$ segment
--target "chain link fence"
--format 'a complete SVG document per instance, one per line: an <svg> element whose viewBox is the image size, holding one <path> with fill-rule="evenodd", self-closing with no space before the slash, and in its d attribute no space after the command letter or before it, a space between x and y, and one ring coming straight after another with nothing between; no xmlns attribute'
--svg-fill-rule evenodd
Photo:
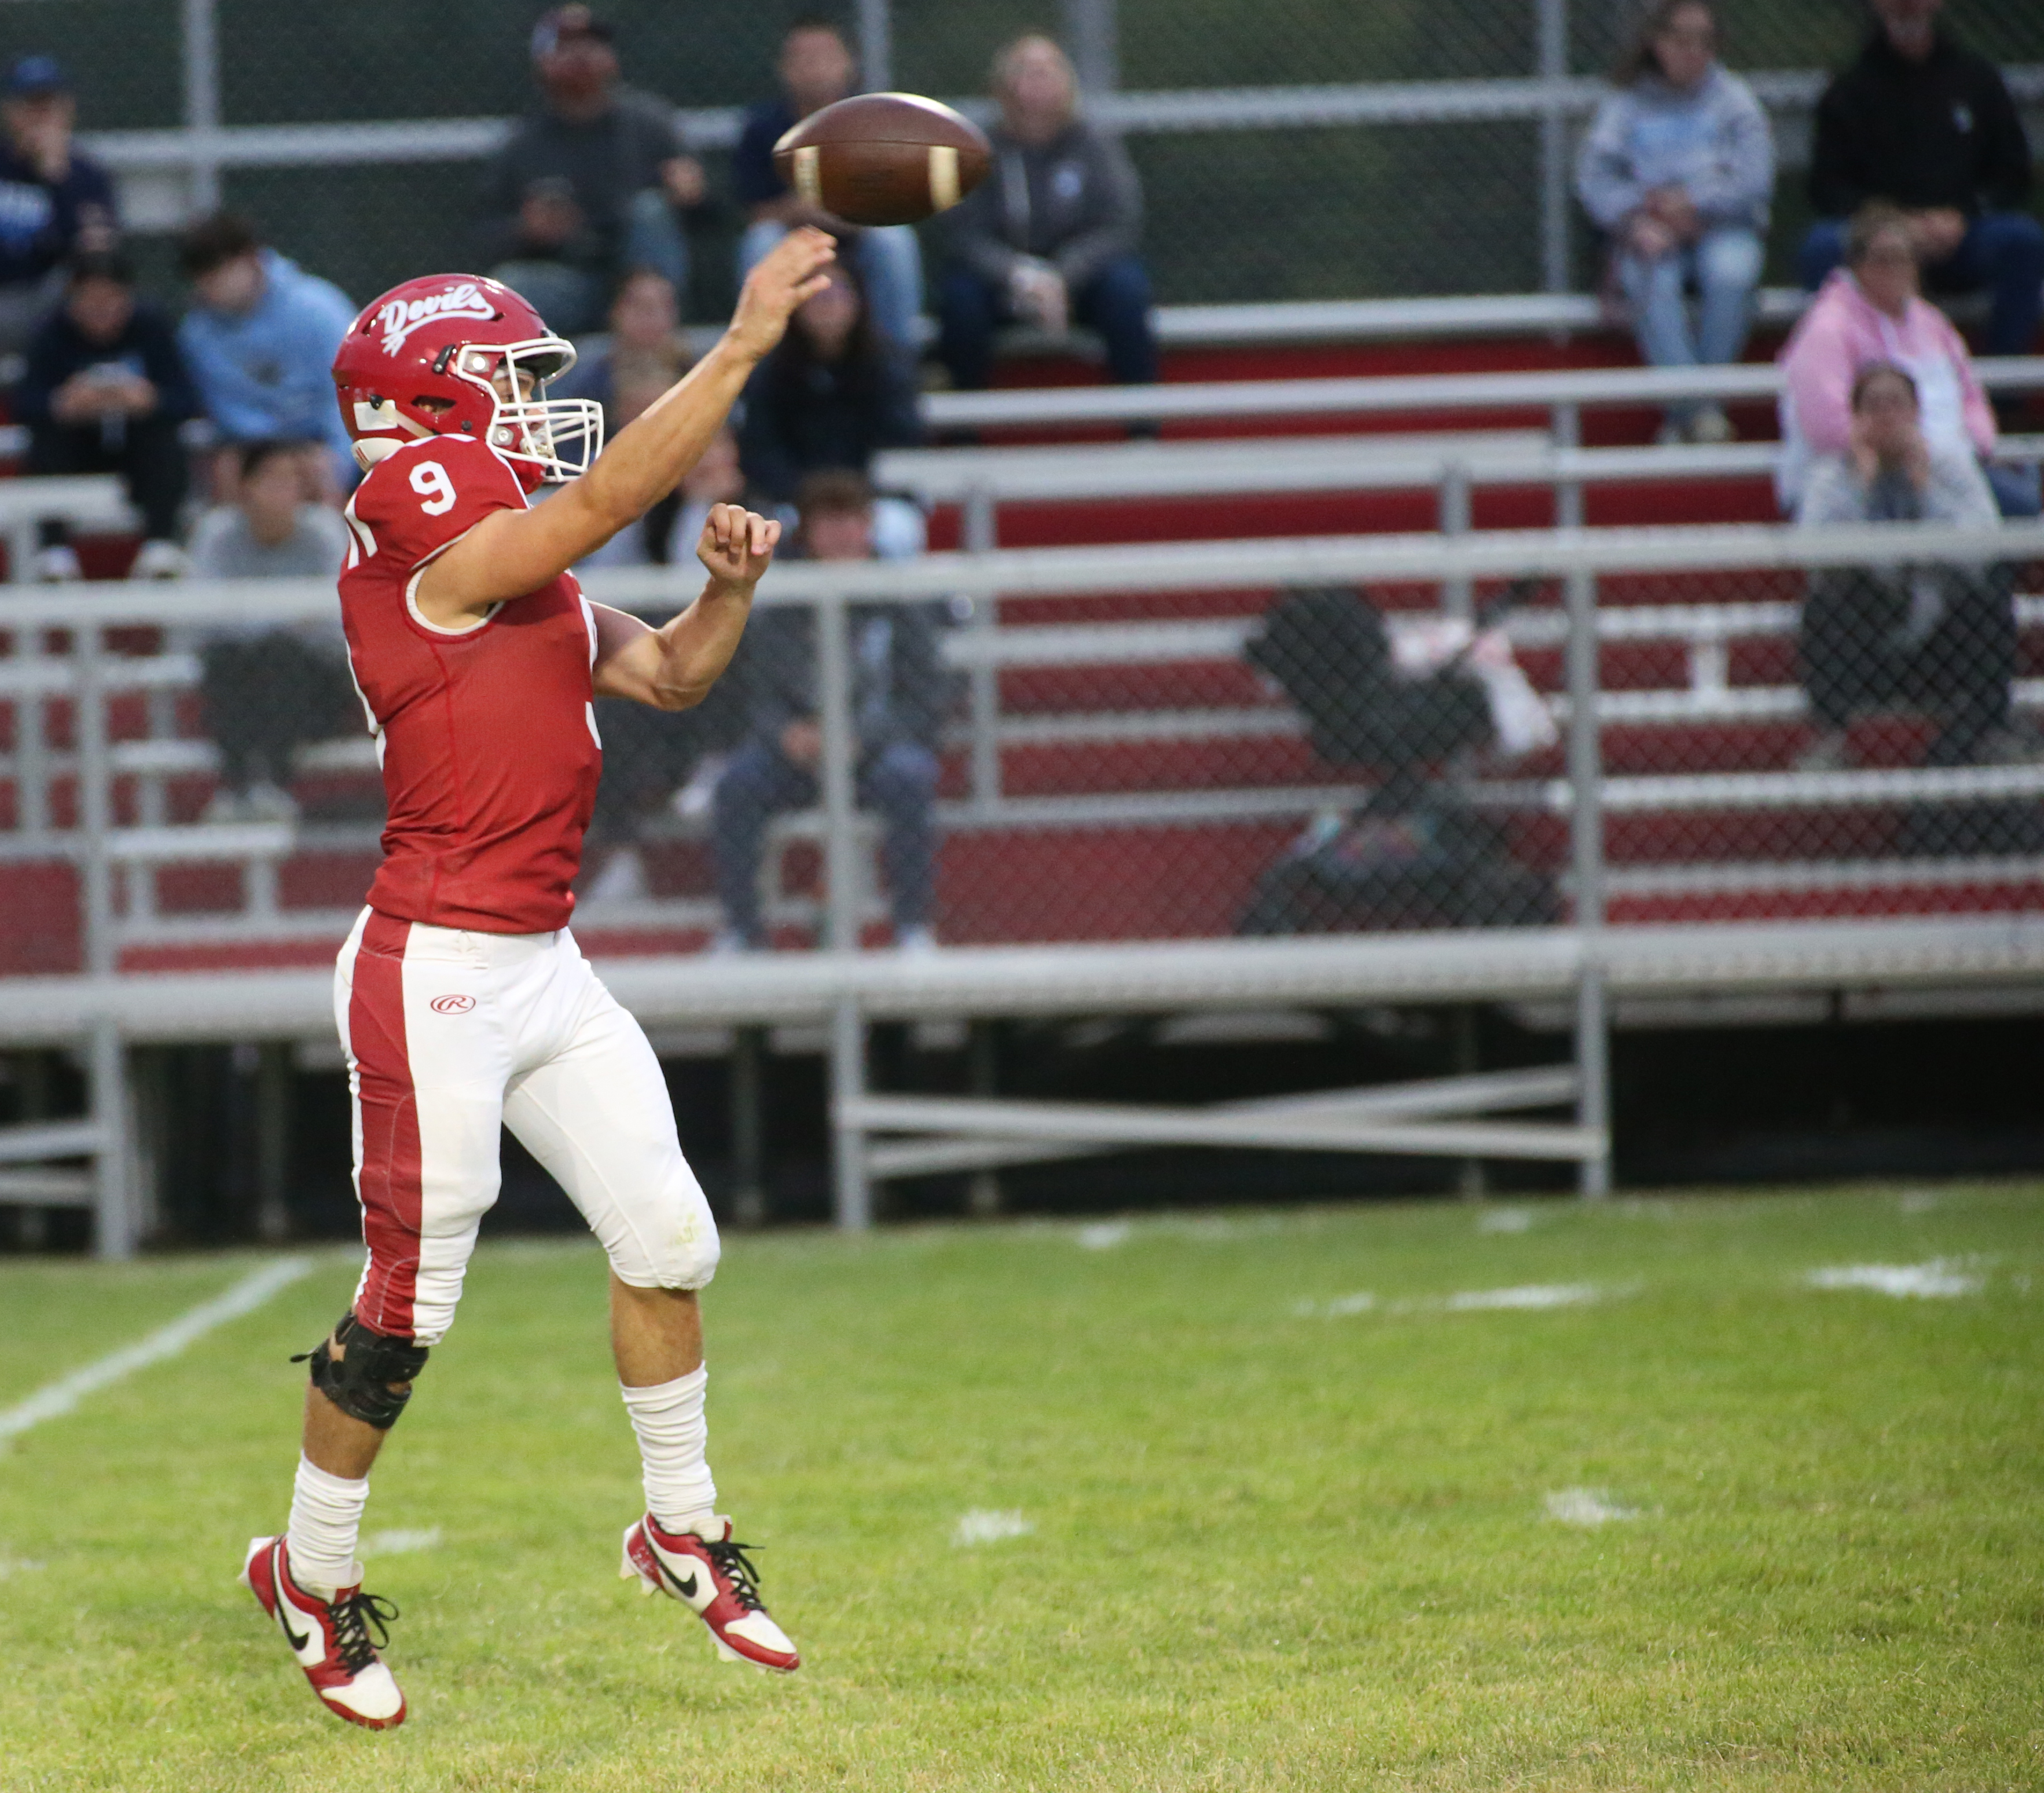
<svg viewBox="0 0 2044 1793"><path fill-rule="evenodd" d="M1556 271L1578 287L1594 276L1593 246L1581 225L1552 254L1542 233L1574 208L1554 204L1572 144L1638 11L1635 0L1451 0L1361 7L1296 0L1254 7L1239 0L1070 0L1055 9L998 0L969 8L897 0L847 18L853 33L883 17L889 83L954 98L983 94L991 52L1019 30L1048 25L1081 45L1102 110L1124 120L1149 202L1145 248L1164 303L1535 290ZM87 130L116 133L169 129L206 112L209 92L225 129L503 119L532 105L525 15L467 0L418 7L387 0L314 12L214 0L217 82L200 79L172 8L79 0L63 9L11 9L0 24L0 53L50 48L74 68ZM363 298L425 267L459 264L471 255L479 177L475 149L366 148L342 140L317 156L244 144L227 158L224 197L255 214L283 250ZM674 8L624 0L609 8L628 79L697 114L713 191L724 190L731 109L770 95L775 42L801 6ZM1793 8L1725 0L1727 60L1742 71L1823 72L1849 58L1864 26L1862 0L1809 0ZM2044 12L2014 0L1953 0L1947 17L1968 42L2019 70L2044 65ZM1810 94L1793 84L1773 94L1785 160L1770 248L1770 276L1790 279L1789 249L1808 219L1800 185ZM714 206L696 217L694 315L717 317L730 298L735 213ZM159 228L191 202L157 189L138 208Z"/></svg>
<svg viewBox="0 0 2044 1793"><path fill-rule="evenodd" d="M1262 951L1367 940L1398 948L1403 1000L1473 999L1576 978L1578 1049L1594 1054L1604 1029L1600 966L1642 929L1681 987L1737 985L1756 947L1728 922L1918 922L2034 915L2044 881L2044 541L2036 528L1923 530L1884 523L1827 537L1735 529L1673 539L1519 538L1510 547L1532 572L1504 579L1497 542L1212 545L1196 575L1114 550L788 567L765 594L740 660L712 703L681 717L604 703L605 770L575 922L592 954L689 968L681 1016L774 1014L826 948L859 947L909 1014L928 979L967 1016L1029 1002L1013 960L939 948L1229 942L1236 1003ZM21 1203L99 1206L103 1249L133 1244L121 1036L47 976L86 972L136 990L156 971L240 974L175 980L219 1034L311 1028L320 1006L248 974L296 967L321 979L376 866L382 802L375 752L348 710L325 584L309 580L0 601L6 824L0 831L0 985L10 1038L90 1037L89 1114L9 1135L14 1160L95 1154L99 1171L7 1169L0 1195ZM868 1149L866 1132L986 1130L970 1114L866 1090L864 1018L851 998L831 1033L840 1221L865 1224L872 1179L956 1173L982 1161L968 1141ZM1507 1107L1580 1103L1576 1130L1358 1137L1360 1149L1604 1161L1600 1068L1511 1075ZM1339 959L1272 965L1265 1001L1346 1010ZM1889 943L1816 933L1801 948L1908 979L1931 949L1920 933ZM592 575L594 595L665 614L690 589L671 575ZM1080 1000L1115 1013L1158 962L1122 952L1096 960ZM1291 1118L1243 1111L1228 1141L1284 1144ZM1085 969L1052 950L1041 975L1071 989ZM1059 1156L1008 1138L986 1164Z"/></svg>
<svg viewBox="0 0 2044 1793"><path fill-rule="evenodd" d="M1692 568L1599 575L1579 629L1596 631L1598 753L1571 772L1567 579L1346 581L1178 588L1155 574L1113 591L1115 560L1073 560L1078 595L936 594L930 565L803 566L758 614L739 660L709 705L681 716L600 704L606 756L576 924L597 950L804 949L827 944L989 945L1512 928L1580 920L1585 875L1614 923L1964 914L2034 907L2044 873L2044 568L2025 550L2004 560L1888 530L1876 559L1741 568L1706 546ZM381 786L336 643L306 621L331 596L288 585L274 626L229 622L217 586L138 606L170 622L113 628L83 662L77 636L11 625L0 974L322 962L351 919L378 857ZM1594 768L1604 844L1588 864L1570 829L1582 766ZM653 598L645 575L613 594L660 614L687 596L686 574Z"/></svg>

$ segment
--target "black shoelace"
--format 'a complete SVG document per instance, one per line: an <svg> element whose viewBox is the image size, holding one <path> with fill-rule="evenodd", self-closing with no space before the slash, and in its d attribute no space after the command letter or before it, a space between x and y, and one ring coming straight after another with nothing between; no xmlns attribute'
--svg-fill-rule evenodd
<svg viewBox="0 0 2044 1793"><path fill-rule="evenodd" d="M375 1595L358 1592L348 1599L333 1603L336 1649L340 1660L352 1673L360 1673L375 1658L375 1649L389 1646L388 1623L401 1616L394 1603Z"/></svg>
<svg viewBox="0 0 2044 1793"><path fill-rule="evenodd" d="M758 1591L758 1571L744 1553L764 1547L754 1546L732 1541L718 1542L705 1540L703 1546L713 1566L730 1584L732 1595L741 1607L751 1611L763 1609Z"/></svg>

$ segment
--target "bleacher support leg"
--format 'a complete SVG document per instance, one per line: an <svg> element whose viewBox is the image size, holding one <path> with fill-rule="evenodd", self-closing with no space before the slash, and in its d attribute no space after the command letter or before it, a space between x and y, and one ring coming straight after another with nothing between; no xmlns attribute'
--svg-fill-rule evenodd
<svg viewBox="0 0 2044 1793"><path fill-rule="evenodd" d="M1473 1004L1460 1004L1450 1010L1450 1022L1454 1048L1454 1075L1462 1077L1475 1076L1481 1070L1478 1037L1478 1011ZM1488 1192L1487 1175L1483 1160L1473 1157L1460 1160L1457 1172L1457 1189L1464 1199L1480 1202Z"/></svg>
<svg viewBox="0 0 2044 1793"><path fill-rule="evenodd" d="M872 1225L871 1192L866 1164L865 1132L851 1112L852 1105L866 1092L865 1021L855 998L841 998L833 1008L830 1043L830 1076L832 1118L834 1220L840 1230L861 1233Z"/></svg>
<svg viewBox="0 0 2044 1793"><path fill-rule="evenodd" d="M967 676L971 797L974 804L989 811L1000 801L1001 778L999 740L999 668L989 655L974 660ZM996 545L996 512L993 491L982 485L968 493L963 506L962 547L969 553L989 553ZM997 598L983 592L973 597L971 625L981 643L990 646L997 622Z"/></svg>
<svg viewBox="0 0 2044 1793"><path fill-rule="evenodd" d="M998 1037L994 1022L983 1018L971 1022L968 1038L971 1095L990 1099L997 1094ZM967 1210L974 1218L992 1218L1000 1214L1004 1202L999 1174L992 1168L983 1168L971 1173L967 1185Z"/></svg>
<svg viewBox="0 0 2044 1793"><path fill-rule="evenodd" d="M1551 294L1570 290L1570 214L1569 120L1560 92L1569 75L1569 26L1567 0L1535 0L1536 54L1539 74L1548 92L1541 121L1541 257L1543 288Z"/></svg>
<svg viewBox="0 0 2044 1793"><path fill-rule="evenodd" d="M1601 964L1586 962L1577 983L1573 1048L1581 1080L1577 1108L1577 1124L1608 1136L1610 1125L1608 1088L1608 1030L1605 983ZM1578 1181L1579 1192L1593 1201L1609 1196L1612 1187L1610 1154L1608 1145L1604 1152L1581 1160Z"/></svg>
<svg viewBox="0 0 2044 1793"><path fill-rule="evenodd" d="M1599 660L1596 624L1598 591L1594 575L1585 571L1570 574L1565 584L1569 629L1566 660L1566 683L1570 706L1567 743L1574 913L1581 957L1577 977L1574 1048L1578 1075L1577 1118L1579 1125L1599 1130L1607 1141L1604 1150L1581 1160L1578 1187L1585 1198L1601 1199L1610 1191L1608 1018L1602 948L1605 917L1601 791L1600 725L1598 710Z"/></svg>
<svg viewBox="0 0 2044 1793"><path fill-rule="evenodd" d="M102 1260L121 1260L134 1256L139 1229L130 1184L129 1138L129 1108L125 1045L113 1019L105 1018L95 1022L89 1041L89 1082L92 1117L99 1134L94 1160L95 1252Z"/></svg>
<svg viewBox="0 0 2044 1793"><path fill-rule="evenodd" d="M832 952L855 952L860 947L860 871L858 856L855 775L858 748L851 710L852 677L847 610L843 600L833 598L817 603L815 610L821 741L820 786L824 819L824 854L826 879L825 941Z"/></svg>
<svg viewBox="0 0 2044 1793"><path fill-rule="evenodd" d="M257 1233L267 1243L282 1242L290 1233L287 1192L290 1148L290 1046L284 1041L267 1041L259 1045L256 1070L256 1094Z"/></svg>
<svg viewBox="0 0 2044 1793"><path fill-rule="evenodd" d="M763 1065L766 1042L766 1029L755 1025L735 1029L730 1065L730 1118L732 1159L732 1214L737 1226L756 1229L765 1222L763 1126Z"/></svg>
<svg viewBox="0 0 2044 1793"><path fill-rule="evenodd" d="M1466 464L1451 460L1443 467L1438 498L1438 523L1440 533L1447 537L1467 535L1473 523L1473 492L1470 471ZM1443 581L1441 602L1443 615L1467 621L1474 621L1473 583L1465 575Z"/></svg>

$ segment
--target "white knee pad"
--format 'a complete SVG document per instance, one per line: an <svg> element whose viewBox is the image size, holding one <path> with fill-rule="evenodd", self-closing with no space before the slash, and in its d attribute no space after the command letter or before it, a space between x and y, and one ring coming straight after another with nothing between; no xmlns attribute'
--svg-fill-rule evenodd
<svg viewBox="0 0 2044 1793"><path fill-rule="evenodd" d="M667 1191L666 1199L647 1206L633 1217L634 1223L624 1239L608 1242L612 1266L620 1280L636 1287L688 1291L703 1287L713 1279L720 1257L720 1241L706 1202L690 1177L683 1187Z"/></svg>
<svg viewBox="0 0 2044 1793"><path fill-rule="evenodd" d="M713 1222L707 1225L705 1236L686 1242L677 1241L655 1264L659 1286L663 1288L694 1290L705 1287L713 1279L720 1258L720 1241Z"/></svg>

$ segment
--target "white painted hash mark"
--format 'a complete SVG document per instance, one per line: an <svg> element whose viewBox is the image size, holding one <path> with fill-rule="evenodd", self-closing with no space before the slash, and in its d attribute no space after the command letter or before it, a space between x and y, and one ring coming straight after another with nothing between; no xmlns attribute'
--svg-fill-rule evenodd
<svg viewBox="0 0 2044 1793"><path fill-rule="evenodd" d="M1543 1310L1593 1302L1600 1299L1602 1292L1596 1284L1580 1283L1563 1285L1531 1285L1458 1293L1447 1297L1443 1305L1450 1312L1492 1310Z"/></svg>
<svg viewBox="0 0 2044 1793"><path fill-rule="evenodd" d="M442 1528L436 1526L428 1528L393 1528L371 1533L363 1541L362 1550L367 1556L430 1551L440 1546L444 1535Z"/></svg>
<svg viewBox="0 0 2044 1793"><path fill-rule="evenodd" d="M4 1581L14 1575L40 1571L47 1565L40 1560L0 1556L0 1581Z"/></svg>
<svg viewBox="0 0 2044 1793"><path fill-rule="evenodd" d="M1297 1318L1340 1318L1373 1311L1377 1305L1377 1297L1371 1291L1358 1291L1323 1302L1309 1299L1296 1303L1293 1311Z"/></svg>
<svg viewBox="0 0 2044 1793"><path fill-rule="evenodd" d="M1534 1218L1531 1210L1522 1206L1488 1209L1478 1220L1478 1230L1486 1233L1513 1234L1527 1233L1532 1227Z"/></svg>
<svg viewBox="0 0 2044 1793"><path fill-rule="evenodd" d="M1610 1522L1628 1520L1639 1517L1639 1510L1617 1503L1604 1491L1581 1487L1572 1487L1548 1493L1544 1500L1548 1517L1562 1523L1593 1528Z"/></svg>
<svg viewBox="0 0 2044 1793"><path fill-rule="evenodd" d="M1085 1225L1078 1230L1077 1241L1082 1249L1095 1251L1112 1249L1127 1241L1132 1230L1126 1222L1111 1222Z"/></svg>
<svg viewBox="0 0 2044 1793"><path fill-rule="evenodd" d="M1033 1524L1018 1510L973 1509L962 1514L954 1528L951 1541L959 1547L970 1547L1028 1535L1034 1530Z"/></svg>
<svg viewBox="0 0 2044 1793"><path fill-rule="evenodd" d="M0 1445L42 1422L72 1412L86 1396L156 1363L178 1355L206 1333L262 1306L280 1291L306 1275L313 1266L311 1258L296 1256L277 1260L253 1272L222 1295L195 1307L139 1341L93 1362L48 1385L14 1407L0 1412Z"/></svg>
<svg viewBox="0 0 2044 1793"><path fill-rule="evenodd" d="M1982 1278L1958 1271L1947 1260L1935 1260L1914 1266L1867 1264L1820 1268L1810 1272L1805 1279L1810 1287L1827 1290L1867 1290L1897 1298L1950 1298L1978 1293L1983 1286Z"/></svg>

